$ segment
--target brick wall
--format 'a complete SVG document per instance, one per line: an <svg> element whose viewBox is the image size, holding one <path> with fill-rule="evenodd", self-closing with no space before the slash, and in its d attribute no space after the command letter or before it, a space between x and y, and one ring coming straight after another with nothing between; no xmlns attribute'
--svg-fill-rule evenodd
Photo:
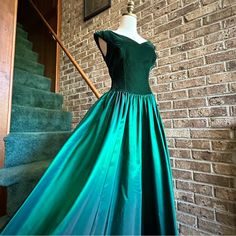
<svg viewBox="0 0 236 236"><path fill-rule="evenodd" d="M236 164L236 141L235 136L236 118L236 15L236 2L232 0L141 0L136 2L135 12L138 17L138 29L142 36L151 40L156 46L158 55L157 66L150 74L150 83L152 90L155 95L162 115L169 144L174 179L177 214L180 233L184 235L197 234L235 234L236 210L236 191L235 186ZM121 15L125 10L127 1L121 0L113 0L111 8L93 18L87 22L83 22L83 1L68 0L63 2L62 11L62 38L66 46L102 94L110 88L111 84L107 69L100 53L93 39L93 31L103 29L116 29ZM61 79L60 83L61 91L65 98L65 108L73 112L73 123L75 127L93 103L97 100L64 54L61 55Z"/></svg>

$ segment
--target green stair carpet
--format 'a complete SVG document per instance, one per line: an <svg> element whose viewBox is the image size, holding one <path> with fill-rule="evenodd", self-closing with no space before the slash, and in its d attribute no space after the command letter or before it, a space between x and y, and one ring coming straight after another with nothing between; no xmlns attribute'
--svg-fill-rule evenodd
<svg viewBox="0 0 236 236"><path fill-rule="evenodd" d="M6 151L5 162L5 167L9 167L23 164L33 162L39 160L52 159L71 134L71 131L66 131L62 132L27 132L29 133L11 132L5 139L5 147Z"/></svg>
<svg viewBox="0 0 236 236"><path fill-rule="evenodd" d="M35 88L41 90L50 91L51 82L50 82L49 78L35 74L31 74L30 72L25 71L21 69L15 68L14 71L14 84L17 88L20 84L21 85L28 87Z"/></svg>
<svg viewBox="0 0 236 236"><path fill-rule="evenodd" d="M8 215L0 218L0 228L19 207L34 187L52 160L71 134L71 124L72 116L70 112L67 112L62 109L63 99L62 95L50 92L51 83L50 78L44 76L44 66L38 62L38 54L32 50L33 46L28 39L28 34L21 24L17 23L15 56L13 85L12 108L10 132L8 136L4 138L5 144L5 159L4 168L0 169L0 186L7 186L7 207Z"/></svg>

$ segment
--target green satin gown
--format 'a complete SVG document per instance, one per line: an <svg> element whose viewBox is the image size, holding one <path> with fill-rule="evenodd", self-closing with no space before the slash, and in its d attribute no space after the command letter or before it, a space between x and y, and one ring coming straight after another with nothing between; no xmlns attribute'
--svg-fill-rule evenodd
<svg viewBox="0 0 236 236"><path fill-rule="evenodd" d="M77 126L68 140L56 156L34 189L0 234L4 235L8 234L15 235L96 235L178 235L171 168L167 144L160 115L154 95L149 87L149 73L156 64L157 55L155 51L155 47L151 41L139 43L126 36L122 35L110 30L102 30L94 33L94 39L98 48L102 52L98 42L99 36L107 42L107 54L102 56L108 68L112 83L111 88L100 97L91 107Z"/></svg>

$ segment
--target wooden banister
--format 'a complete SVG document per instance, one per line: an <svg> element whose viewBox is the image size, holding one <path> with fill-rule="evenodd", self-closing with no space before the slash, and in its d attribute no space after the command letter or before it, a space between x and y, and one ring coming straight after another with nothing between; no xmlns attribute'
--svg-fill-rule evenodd
<svg viewBox="0 0 236 236"><path fill-rule="evenodd" d="M72 56L69 51L65 48L61 41L57 36L57 35L48 23L37 7L32 0L29 0L32 6L36 11L51 33L55 41L57 41L57 42L66 54L70 60L79 72L81 75L83 79L84 79L91 89L98 99L101 96L98 91L90 80L82 69Z"/></svg>

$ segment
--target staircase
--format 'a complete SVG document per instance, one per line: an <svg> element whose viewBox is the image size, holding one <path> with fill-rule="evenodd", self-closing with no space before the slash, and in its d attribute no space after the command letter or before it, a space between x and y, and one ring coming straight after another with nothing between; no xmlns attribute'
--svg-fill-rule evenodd
<svg viewBox="0 0 236 236"><path fill-rule="evenodd" d="M7 187L7 207L8 215L0 218L0 229L14 213L32 190L48 166L59 150L71 134L71 122L72 116L70 112L63 111L62 107L63 99L62 95L50 92L50 79L44 76L44 65L38 63L38 54L32 50L32 43L27 39L28 33L24 30L22 25L17 24L16 44L14 70L12 105L11 122L10 134L4 139L5 143L5 164L4 168L0 169L0 186Z"/></svg>

